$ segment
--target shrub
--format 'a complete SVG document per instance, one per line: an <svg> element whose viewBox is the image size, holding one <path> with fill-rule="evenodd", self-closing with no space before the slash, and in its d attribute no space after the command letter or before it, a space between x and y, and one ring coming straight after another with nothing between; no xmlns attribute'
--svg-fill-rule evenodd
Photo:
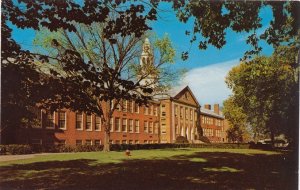
<svg viewBox="0 0 300 190"><path fill-rule="evenodd" d="M29 154L33 153L32 147L28 145L22 145L12 144L10 145L6 145L5 149L6 151L6 153L15 155L18 154Z"/></svg>
<svg viewBox="0 0 300 190"><path fill-rule="evenodd" d="M188 143L188 141L186 137L182 136L178 136L176 139L175 143L182 143L180 144Z"/></svg>

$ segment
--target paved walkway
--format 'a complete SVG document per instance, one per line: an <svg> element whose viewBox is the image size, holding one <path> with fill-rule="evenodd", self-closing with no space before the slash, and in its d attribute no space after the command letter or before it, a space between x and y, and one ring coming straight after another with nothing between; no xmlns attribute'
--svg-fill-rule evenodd
<svg viewBox="0 0 300 190"><path fill-rule="evenodd" d="M37 156L47 155L56 154L70 154L68 153L37 153L39 154L34 154L18 155L0 155L0 162L7 161L19 160L33 158Z"/></svg>

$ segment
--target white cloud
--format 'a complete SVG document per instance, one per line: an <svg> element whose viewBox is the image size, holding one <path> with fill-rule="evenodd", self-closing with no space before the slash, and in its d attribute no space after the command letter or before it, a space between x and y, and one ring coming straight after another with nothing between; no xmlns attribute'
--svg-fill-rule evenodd
<svg viewBox="0 0 300 190"><path fill-rule="evenodd" d="M225 78L227 74L231 69L234 66L238 65L239 61L240 60L236 59L232 60L202 67L193 69L189 71L180 83L180 85L173 90L177 91L188 85L194 94L198 101L202 106L206 103L211 104L217 103L222 104L225 99L231 94L231 90L227 86L225 83Z"/></svg>

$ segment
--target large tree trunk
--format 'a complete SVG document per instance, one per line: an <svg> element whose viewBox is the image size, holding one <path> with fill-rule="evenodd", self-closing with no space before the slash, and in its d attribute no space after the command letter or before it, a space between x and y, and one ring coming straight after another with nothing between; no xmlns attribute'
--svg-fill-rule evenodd
<svg viewBox="0 0 300 190"><path fill-rule="evenodd" d="M109 152L110 150L110 146L109 142L110 138L110 128L109 123L110 119L108 119L105 123L105 131L104 136L103 151L105 152Z"/></svg>

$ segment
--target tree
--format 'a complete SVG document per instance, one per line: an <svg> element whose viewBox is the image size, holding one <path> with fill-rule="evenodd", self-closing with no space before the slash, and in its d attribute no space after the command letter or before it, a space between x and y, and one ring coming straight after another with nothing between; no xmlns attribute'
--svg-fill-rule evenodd
<svg viewBox="0 0 300 190"><path fill-rule="evenodd" d="M67 108L74 111L79 111L96 114L101 117L102 122L105 132L104 151L109 151L110 126L110 122L114 112L118 106L122 106L124 100L134 101L140 105L145 104L155 96L165 92L173 82L179 75L169 70L168 64L174 63L175 51L168 36L161 39L156 39L153 50L147 37L144 43L143 40L145 37L115 35L114 40L103 37L105 24L93 24L91 25L77 25L75 34L62 29L52 33L46 30L37 34L35 42L43 45L43 51L48 51L48 55L53 58L50 62L60 68L58 72L52 72L54 78L60 81L61 90L56 96L55 103L46 99L40 102L40 108L55 110L63 108ZM69 56L69 51L72 51L78 57Z"/></svg>
<svg viewBox="0 0 300 190"><path fill-rule="evenodd" d="M246 130L247 126L247 120L246 116L243 112L242 108L237 105L234 100L233 97L229 97L228 99L224 101L224 105L223 112L226 119L228 120L229 124L229 129L226 131L227 133L228 138L233 142L239 142L237 143L243 142L243 136L245 136L247 132Z"/></svg>
<svg viewBox="0 0 300 190"><path fill-rule="evenodd" d="M287 135L293 141L297 140L299 108L297 108L299 104L298 100L299 94L299 65L296 59L299 48L294 46L290 47L278 47L272 57L258 57L251 61L245 62L242 63L230 71L226 79L226 84L232 89L234 101L242 110L247 115L247 121L252 125L254 133L259 133L264 132L270 134L273 143L274 139L274 136L282 133Z"/></svg>
<svg viewBox="0 0 300 190"><path fill-rule="evenodd" d="M300 15L299 11L300 7L300 2L292 1L282 1L278 2L270 1L254 1L250 2L236 1L197 1L181 1L173 6L180 21L185 23L190 19L194 20L193 28L186 31L186 35L191 35L191 43L196 42L198 37L200 39L198 45L199 49L206 49L208 45L212 45L218 48L222 48L226 43L226 33L228 29L230 29L235 32L245 32L250 33L246 42L251 45L252 45L253 49L245 52L244 60L251 57L251 55L258 54L262 49L259 45L259 40L264 40L269 44L273 45L275 48L285 43L295 44L295 38L299 37L300 21ZM268 28L261 34L257 30L262 27L261 23L262 19L259 14L261 10L268 7L272 9L273 17L269 24ZM183 57L187 59L188 52L183 53Z"/></svg>

